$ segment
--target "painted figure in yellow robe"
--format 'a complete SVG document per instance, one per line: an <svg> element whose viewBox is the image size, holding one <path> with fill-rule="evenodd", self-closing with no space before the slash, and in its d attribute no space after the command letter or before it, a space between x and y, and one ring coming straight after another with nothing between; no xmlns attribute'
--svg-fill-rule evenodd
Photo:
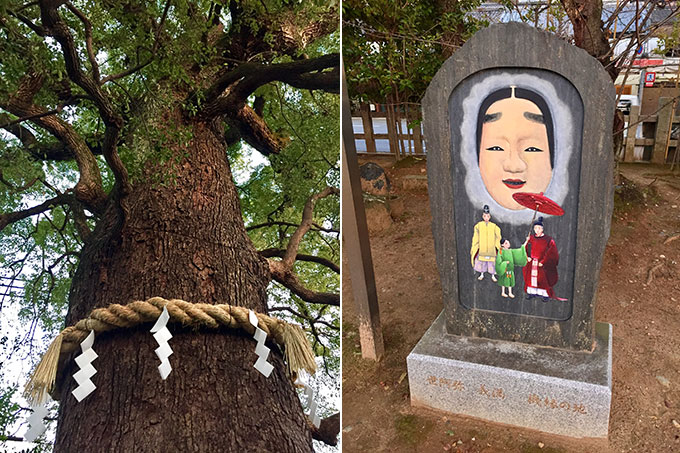
<svg viewBox="0 0 680 453"><path fill-rule="evenodd" d="M475 225L471 249L471 264L476 271L481 273L477 280L483 280L485 271L489 273L493 281L496 282L495 269L496 255L501 249L500 241L501 239L501 233L500 229L497 225L490 221L491 217L488 205L484 205L482 217L482 220Z"/></svg>

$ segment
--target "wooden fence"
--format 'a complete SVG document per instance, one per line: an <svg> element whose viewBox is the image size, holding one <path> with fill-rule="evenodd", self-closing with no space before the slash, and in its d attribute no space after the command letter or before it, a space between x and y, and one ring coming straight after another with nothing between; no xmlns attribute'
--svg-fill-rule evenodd
<svg viewBox="0 0 680 453"><path fill-rule="evenodd" d="M640 106L632 106L629 115L625 116L626 126L623 150L620 155L624 162L637 162L666 163L679 162L677 149L680 129L680 117L673 110L674 103L672 98L663 97L659 99L658 109L653 114L640 115Z"/></svg>
<svg viewBox="0 0 680 453"><path fill-rule="evenodd" d="M368 104L362 103L354 106L352 113L352 122L357 153L392 155L398 159L411 155L424 155L426 151L422 134L420 108L420 104L410 103L388 104Z"/></svg>

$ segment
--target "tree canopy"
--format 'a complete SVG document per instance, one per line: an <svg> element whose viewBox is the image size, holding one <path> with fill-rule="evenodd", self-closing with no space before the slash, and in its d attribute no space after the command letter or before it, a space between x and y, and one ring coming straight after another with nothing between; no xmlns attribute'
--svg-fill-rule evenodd
<svg viewBox="0 0 680 453"><path fill-rule="evenodd" d="M46 341L64 326L74 274L81 263L83 246L108 234L118 234L131 215L129 196L138 187L171 187L197 133L196 122L206 124L221 139L238 190L243 222L256 249L270 264L269 308L274 314L304 324L336 395L339 364L339 139L339 33L338 4L326 1L290 2L285 0L189 2L180 0L145 2L107 0L100 2L43 0L34 2L0 1L0 312L3 316L1 361L26 359L34 364ZM3 367L0 400L0 436L15 437L21 434L18 422L29 414L19 396L17 376ZM326 402L324 416L337 409Z"/></svg>
<svg viewBox="0 0 680 453"><path fill-rule="evenodd" d="M430 0L420 2L348 0L343 2L343 52L351 98L361 97L377 102L383 101L389 96L397 96L399 101L419 102L432 77L447 58L481 27L488 25L488 20L469 14L483 3L479 0L452 1Z"/></svg>
<svg viewBox="0 0 680 453"><path fill-rule="evenodd" d="M630 65L636 46L653 36L659 36L663 42L660 51L667 52L677 45L677 33L672 27L678 23L674 19L680 12L680 6L650 1L639 3L623 0L604 8L601 0L581 1L565 0L554 2L520 2L500 1L495 4L484 4L477 0L461 1L433 0L406 2L348 0L343 3L343 48L351 98L383 102L390 96L401 102L419 102L429 82L444 61L480 28L496 22L521 21L555 33L582 48L600 61L613 79ZM613 49L618 42L631 36L635 38L621 55L613 56Z"/></svg>

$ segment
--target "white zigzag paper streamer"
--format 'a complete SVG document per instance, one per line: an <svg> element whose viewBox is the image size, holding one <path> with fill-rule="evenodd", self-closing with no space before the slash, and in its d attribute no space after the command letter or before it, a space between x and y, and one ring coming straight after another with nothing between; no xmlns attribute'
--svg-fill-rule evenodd
<svg viewBox="0 0 680 453"><path fill-rule="evenodd" d="M45 418L48 412L47 407L47 402L32 407L33 413L28 417L27 421L29 425L29 429L24 436L24 441L29 442L34 442L39 436L43 434L46 429L43 419Z"/></svg>
<svg viewBox="0 0 680 453"><path fill-rule="evenodd" d="M304 382L298 377L296 384L301 385L304 389L306 397L306 403L308 410L307 416L318 429L320 425L320 417L317 411L317 402L314 398L314 390L308 385Z"/></svg>
<svg viewBox="0 0 680 453"><path fill-rule="evenodd" d="M168 342L173 337L167 327L167 323L169 319L169 314L166 307L164 307L162 312L150 332L152 333L159 346L155 351L157 357L161 360L161 364L157 367L162 379L165 380L172 370L172 368L168 358L173 352Z"/></svg>
<svg viewBox="0 0 680 453"><path fill-rule="evenodd" d="M79 385L72 392L75 398L80 402L97 388L90 378L97 372L91 363L95 360L98 356L92 348L95 337L94 331L92 329L90 333L80 344L82 352L75 360L80 369L73 376L73 377Z"/></svg>
<svg viewBox="0 0 680 453"><path fill-rule="evenodd" d="M261 328L257 327L259 322L257 317L253 311L249 309L249 321L255 328L254 338L257 342L255 352L258 358L254 365L255 368L263 375L268 378L273 370L273 367L267 360L270 350L265 344L265 341L267 337L266 333Z"/></svg>

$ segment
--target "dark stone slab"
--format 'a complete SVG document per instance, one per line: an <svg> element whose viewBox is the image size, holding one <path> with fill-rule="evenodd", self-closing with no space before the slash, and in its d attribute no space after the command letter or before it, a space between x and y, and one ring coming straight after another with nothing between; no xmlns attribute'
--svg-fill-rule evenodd
<svg viewBox="0 0 680 453"><path fill-rule="evenodd" d="M599 63L585 52L550 34L522 24L497 24L477 33L443 65L431 83L423 100L423 119L428 151L428 179L436 255L441 278L448 333L457 335L508 340L578 350L591 350L594 345L594 312L597 286L604 248L609 235L613 198L612 116L614 109L614 89L610 79ZM541 93L554 122L552 177L544 193L565 208L564 216L545 216L545 233L554 238L560 257L556 268L559 278L553 288L556 296L567 300L527 298L523 291L524 283L521 267L515 268L515 299L501 297L500 287L488 278L479 282L471 264L470 249L474 224L481 220L482 205L489 204L493 221L514 248L519 247L531 229L532 211L510 209L496 198L470 165L475 160L473 148L479 149L474 126L478 115L475 108L488 93L505 86L513 86Z"/></svg>
<svg viewBox="0 0 680 453"><path fill-rule="evenodd" d="M573 287L575 259L579 178L581 147L580 140L573 140L568 149L570 154L568 159L556 150L555 167L562 168L562 176L554 171L553 180L562 179L565 184L560 190L548 188L547 194L560 198L560 204L566 213L562 216L544 220L546 233L555 239L560 253L560 262L558 268L559 280L554 289L558 295L568 301L551 300L546 302L540 297L527 298L522 296L524 281L521 268L515 269L517 295L514 299L501 297L500 287L488 278L485 282L477 283L477 275L470 265L465 273L474 225L481 220L482 206L491 202L492 219L502 228L502 236L510 241L513 248L518 247L525 239L531 228L532 212L510 212L506 219L501 213L500 221L496 220L502 207L493 205L493 200L477 195L478 199L473 201L463 197L457 198L454 206L456 222L456 237L459 277L459 291L460 303L466 308L510 313L556 320L568 320L572 314ZM554 89L561 108L572 114L570 131L581 131L583 126L583 103L574 86L558 74L542 70L502 68L481 71L463 80L455 89L449 100L449 110L451 114L452 143L462 143L464 138L459 127L462 105L476 85L495 78L499 80L499 84L508 86L508 77L516 76L520 78L529 75L545 83L547 88ZM452 157L454 193L466 193L467 171L460 153L454 152ZM566 126L555 120L556 135L568 133ZM510 215L518 217L514 225ZM561 157L564 163L559 162Z"/></svg>

